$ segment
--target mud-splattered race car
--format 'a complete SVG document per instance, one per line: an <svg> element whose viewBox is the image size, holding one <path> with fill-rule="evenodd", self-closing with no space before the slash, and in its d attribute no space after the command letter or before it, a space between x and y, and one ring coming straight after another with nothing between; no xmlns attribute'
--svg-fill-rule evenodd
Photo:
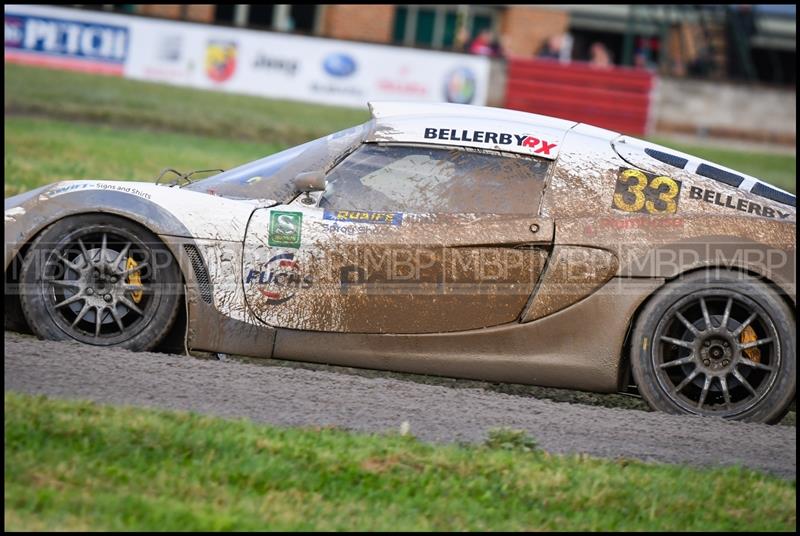
<svg viewBox="0 0 800 536"><path fill-rule="evenodd" d="M175 331L188 349L609 392L635 387L656 410L768 422L780 420L795 396L796 197L741 173L617 133L574 122L501 109L455 105L374 103L370 122L197 181L181 175L169 184L96 180L63 181L5 200L6 308L39 337L150 350Z"/></svg>

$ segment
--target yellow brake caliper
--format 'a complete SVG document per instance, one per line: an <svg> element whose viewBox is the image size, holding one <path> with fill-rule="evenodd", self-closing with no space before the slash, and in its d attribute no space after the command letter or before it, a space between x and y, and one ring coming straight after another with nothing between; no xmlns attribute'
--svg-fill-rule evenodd
<svg viewBox="0 0 800 536"><path fill-rule="evenodd" d="M128 275L127 281L129 284L137 286L142 286L141 281L141 277L140 272L136 271ZM135 303L139 303L143 296L143 291L131 291L131 295ZM132 257L128 257L126 264L126 270L129 270L139 265Z"/></svg>
<svg viewBox="0 0 800 536"><path fill-rule="evenodd" d="M757 339L757 335L755 331L751 326L747 326L740 335L740 343L744 344L756 341ZM756 347L744 349L744 352L750 360L756 363L760 363L761 359L760 350Z"/></svg>

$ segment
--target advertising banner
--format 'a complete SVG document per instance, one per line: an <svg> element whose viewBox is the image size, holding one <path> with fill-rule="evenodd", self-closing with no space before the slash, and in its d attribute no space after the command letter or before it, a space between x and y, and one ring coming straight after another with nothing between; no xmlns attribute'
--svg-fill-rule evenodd
<svg viewBox="0 0 800 536"><path fill-rule="evenodd" d="M5 59L17 62L64 69L122 75L127 57L130 34L126 26L105 22L80 21L46 14L38 15L10 12L7 7L5 14L4 38L5 42Z"/></svg>
<svg viewBox="0 0 800 536"><path fill-rule="evenodd" d="M275 98L363 108L369 100L444 102L484 105L487 101L489 61L483 57L259 31L54 7L10 5L5 7L6 43L5 60L64 68L121 74L130 78Z"/></svg>

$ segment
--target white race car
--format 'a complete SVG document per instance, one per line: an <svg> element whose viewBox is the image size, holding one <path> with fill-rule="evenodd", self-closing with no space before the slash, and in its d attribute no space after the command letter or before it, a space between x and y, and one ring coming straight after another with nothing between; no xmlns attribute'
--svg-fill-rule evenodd
<svg viewBox="0 0 800 536"><path fill-rule="evenodd" d="M745 174L624 135L578 123L502 109L458 105L384 103L371 105L371 121L195 182L181 173L172 184L94 180L62 181L5 200L6 320L45 338L145 350L176 337L190 349L608 392L636 388L655 409L767 422L779 421L795 397L796 197Z"/></svg>

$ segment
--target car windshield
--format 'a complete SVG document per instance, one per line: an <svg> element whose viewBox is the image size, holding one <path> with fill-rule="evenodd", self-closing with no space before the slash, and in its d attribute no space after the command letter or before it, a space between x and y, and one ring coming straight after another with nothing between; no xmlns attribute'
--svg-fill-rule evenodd
<svg viewBox="0 0 800 536"><path fill-rule="evenodd" d="M186 189L237 199L269 199L286 204L295 196L293 180L297 173L320 170L326 172L341 158L361 143L369 129L371 121L358 126L343 130L240 166L185 186Z"/></svg>

